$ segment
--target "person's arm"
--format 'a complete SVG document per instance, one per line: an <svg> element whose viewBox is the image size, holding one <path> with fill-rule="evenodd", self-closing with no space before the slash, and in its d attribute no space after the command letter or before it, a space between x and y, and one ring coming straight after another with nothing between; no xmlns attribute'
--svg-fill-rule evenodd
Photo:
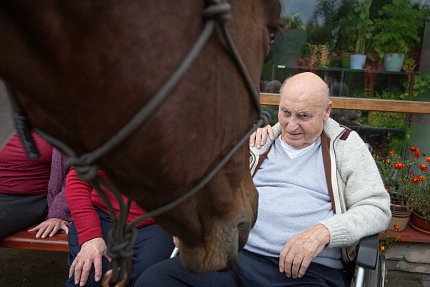
<svg viewBox="0 0 430 287"><path fill-rule="evenodd" d="M72 168L67 176L66 187L66 199L70 209L77 230L79 243L81 247L70 268L69 273L69 277L74 276L75 284L85 285L89 275L92 266L94 265L95 271L95 280L100 281L102 274L102 257L106 256L106 244L101 229L99 216L94 207L91 198L91 193L93 188L87 181L81 180L77 177L76 171Z"/></svg>
<svg viewBox="0 0 430 287"><path fill-rule="evenodd" d="M65 155L55 148L53 148L52 153L50 177L48 184L48 214L47 219L35 227L30 229L31 232L36 232L36 238L46 238L47 236L52 237L58 232L62 230L67 234L68 232L68 227L71 221L71 216L64 194L64 190L68 169L66 165L66 159Z"/></svg>
<svg viewBox="0 0 430 287"><path fill-rule="evenodd" d="M50 178L48 184L48 214L47 218L57 218L62 219L66 221L71 221L70 211L66 202L65 196L64 194L67 176L69 169L66 164L66 156L61 152L54 147L52 153L51 167Z"/></svg>
<svg viewBox="0 0 430 287"><path fill-rule="evenodd" d="M340 177L338 179L341 192L346 208L342 213L338 211L335 215L320 222L330 231L330 240L329 247L340 247L353 245L358 242L361 238L378 233L386 229L389 223L391 216L389 195L386 191L377 167L373 158L365 144L356 132L351 132L347 140L339 140L335 147L336 157L336 164Z"/></svg>

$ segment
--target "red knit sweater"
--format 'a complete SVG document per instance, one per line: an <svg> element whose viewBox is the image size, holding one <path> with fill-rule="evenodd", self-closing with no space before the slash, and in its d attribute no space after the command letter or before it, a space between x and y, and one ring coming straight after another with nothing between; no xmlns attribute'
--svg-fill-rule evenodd
<svg viewBox="0 0 430 287"><path fill-rule="evenodd" d="M34 159L29 159L26 154L20 139L17 133L15 133L6 145L0 151L0 193L4 194L25 195L30 195L47 194L48 190L48 185L50 174L52 154L52 146L35 133L32 133L41 157Z"/></svg>
<svg viewBox="0 0 430 287"><path fill-rule="evenodd" d="M96 191L91 184L86 181L78 179L75 168L72 167L66 178L66 187L65 194L68 206L69 206L73 220L77 228L79 244L81 245L85 242L94 238L103 237L98 214L94 208L94 205L108 213L108 210ZM136 203L132 202L129 215L126 222L128 223L146 213ZM118 215L119 206L115 198L111 192L107 191L107 196ZM151 218L137 224L136 227L139 228L148 225L156 222ZM103 173L98 173L101 175L106 179ZM127 198L123 195L123 201Z"/></svg>

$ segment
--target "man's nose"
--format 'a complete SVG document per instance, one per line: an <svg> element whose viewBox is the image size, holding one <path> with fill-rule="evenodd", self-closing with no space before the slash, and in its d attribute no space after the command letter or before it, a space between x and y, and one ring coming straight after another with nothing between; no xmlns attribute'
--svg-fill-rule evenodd
<svg viewBox="0 0 430 287"><path fill-rule="evenodd" d="M298 125L298 121L295 116L294 118L293 116L291 117L290 118L288 122L288 126L287 124L289 130L292 131L298 128L299 124Z"/></svg>

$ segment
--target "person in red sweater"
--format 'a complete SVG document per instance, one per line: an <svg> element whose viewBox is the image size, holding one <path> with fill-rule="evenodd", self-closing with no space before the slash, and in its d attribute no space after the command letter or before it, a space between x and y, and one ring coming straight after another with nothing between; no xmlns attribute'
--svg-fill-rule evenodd
<svg viewBox="0 0 430 287"><path fill-rule="evenodd" d="M108 234L112 226L107 208L95 189L89 182L78 178L75 169L71 168L66 180L66 199L70 209L73 221L70 227L68 236L69 246L69 278L65 286L101 286L100 280L109 267L109 260L107 256L107 248ZM135 243L132 261L132 269L129 282L131 287L142 272L152 265L168 258L174 247L172 237L156 224L154 219L150 218L137 224L138 234ZM127 219L128 223L146 213L136 203L132 202L130 208L130 212ZM107 196L116 212L119 210L118 202L110 191L106 191ZM106 180L106 176L100 171L101 176ZM123 200L127 199L123 195Z"/></svg>
<svg viewBox="0 0 430 287"><path fill-rule="evenodd" d="M32 134L40 154L37 159L28 159L19 135L15 133L0 151L0 240L9 235L37 224L37 226L29 230L36 232L36 238L42 237L53 236L59 231L63 230L68 233L68 225L71 220L70 214L64 196L64 186L67 170L64 155L35 133Z"/></svg>

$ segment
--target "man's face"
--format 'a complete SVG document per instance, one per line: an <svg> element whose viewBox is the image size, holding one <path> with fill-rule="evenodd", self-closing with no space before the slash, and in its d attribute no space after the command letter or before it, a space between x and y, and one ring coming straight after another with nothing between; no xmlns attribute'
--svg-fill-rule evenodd
<svg viewBox="0 0 430 287"><path fill-rule="evenodd" d="M312 92L313 88L305 87L304 88L296 85L288 85L288 82L283 88L279 107L278 118L282 128L282 133L281 137L284 142L297 149L301 149L314 143L320 136L322 132L324 123L329 117L331 109L331 102L328 102L328 98ZM310 87L313 83L309 83Z"/></svg>

